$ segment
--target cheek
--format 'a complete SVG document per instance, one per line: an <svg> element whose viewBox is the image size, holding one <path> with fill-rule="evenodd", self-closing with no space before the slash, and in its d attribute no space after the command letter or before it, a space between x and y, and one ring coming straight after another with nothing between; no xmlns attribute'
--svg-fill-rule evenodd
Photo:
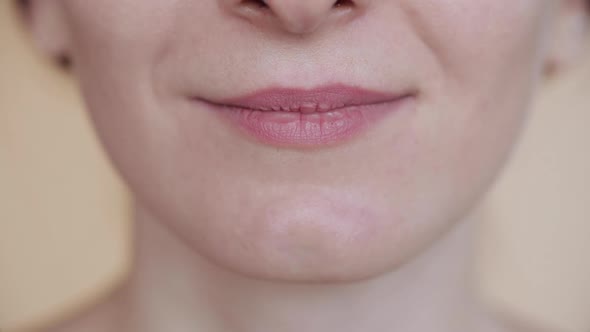
<svg viewBox="0 0 590 332"><path fill-rule="evenodd" d="M450 174L455 174L457 180L468 183L470 178L474 182L486 181L493 172L505 159L506 154L512 146L521 126L535 85L539 78L543 63L549 2L529 0L512 1L509 5L501 1L445 1L435 8L444 8L426 17L416 16L416 23L424 33L424 41L436 56L441 72L436 76L442 79L433 82L426 98L433 100L430 104L433 108L425 112L424 119L419 120L433 145L432 149L445 149L443 159L447 160Z"/></svg>
<svg viewBox="0 0 590 332"><path fill-rule="evenodd" d="M492 80L496 78L505 79L505 74L516 76L508 70L516 69L520 73L530 68L530 61L537 62L534 55L539 53L543 37L546 33L547 23L551 7L547 0L527 0L507 1L485 0L475 2L467 0L420 0L409 3L407 11L414 26L428 50L434 54L440 68L444 71L441 76L453 81L444 84L453 83L466 91L474 88L470 85L485 78Z"/></svg>

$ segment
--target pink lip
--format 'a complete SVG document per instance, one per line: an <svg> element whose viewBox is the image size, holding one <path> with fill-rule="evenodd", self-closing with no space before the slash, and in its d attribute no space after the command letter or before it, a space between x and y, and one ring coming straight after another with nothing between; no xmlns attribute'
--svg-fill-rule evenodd
<svg viewBox="0 0 590 332"><path fill-rule="evenodd" d="M408 100L412 99L413 94L391 94L343 85L330 85L311 90L287 88L271 88L241 97L218 101L209 101L195 97L197 101L204 102L216 110L231 125L262 143L279 146L308 147L330 145L346 141L368 130L373 124L385 119L386 115L400 109Z"/></svg>

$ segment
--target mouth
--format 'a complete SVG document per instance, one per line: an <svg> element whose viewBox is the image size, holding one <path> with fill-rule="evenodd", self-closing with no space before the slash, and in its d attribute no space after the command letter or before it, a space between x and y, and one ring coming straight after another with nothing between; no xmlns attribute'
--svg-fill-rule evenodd
<svg viewBox="0 0 590 332"><path fill-rule="evenodd" d="M284 147L314 147L329 146L349 141L367 131L390 114L399 111L415 99L417 93L387 93L345 85L329 85L309 90L293 88L271 88L243 96L214 101L195 97L194 101L202 104L219 115L229 126L257 142L263 144Z"/></svg>

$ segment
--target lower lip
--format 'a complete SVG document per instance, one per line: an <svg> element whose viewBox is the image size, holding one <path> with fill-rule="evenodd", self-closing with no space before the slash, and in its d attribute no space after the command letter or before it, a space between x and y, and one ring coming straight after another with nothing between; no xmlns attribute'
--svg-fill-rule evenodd
<svg viewBox="0 0 590 332"><path fill-rule="evenodd" d="M260 143L276 146L293 147L316 147L339 144L350 140L368 131L376 124L386 119L388 115L399 111L412 100L412 96L406 96L388 102L366 105L351 106L331 111L312 113L269 111L263 111L210 104L226 123Z"/></svg>

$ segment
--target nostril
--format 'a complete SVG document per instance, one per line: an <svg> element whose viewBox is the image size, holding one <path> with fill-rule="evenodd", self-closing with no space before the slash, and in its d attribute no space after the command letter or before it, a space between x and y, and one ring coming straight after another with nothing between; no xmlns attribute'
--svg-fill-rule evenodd
<svg viewBox="0 0 590 332"><path fill-rule="evenodd" d="M269 7L267 3L263 0L241 0L241 4L258 9L268 9ZM352 7L355 5L353 0L338 0L334 3L333 7L336 8L347 8Z"/></svg>
<svg viewBox="0 0 590 332"><path fill-rule="evenodd" d="M347 21L357 16L355 13L360 13L361 5L361 0L236 0L232 1L229 0L221 2L229 5L229 10L249 23L258 26L268 25L278 27L290 34L299 35L307 35L314 31L328 21L334 22L342 20Z"/></svg>
<svg viewBox="0 0 590 332"><path fill-rule="evenodd" d="M241 4L258 9L265 9L269 8L268 4L263 0L241 0Z"/></svg>
<svg viewBox="0 0 590 332"><path fill-rule="evenodd" d="M334 8L347 8L355 6L353 0L337 0L334 4Z"/></svg>

